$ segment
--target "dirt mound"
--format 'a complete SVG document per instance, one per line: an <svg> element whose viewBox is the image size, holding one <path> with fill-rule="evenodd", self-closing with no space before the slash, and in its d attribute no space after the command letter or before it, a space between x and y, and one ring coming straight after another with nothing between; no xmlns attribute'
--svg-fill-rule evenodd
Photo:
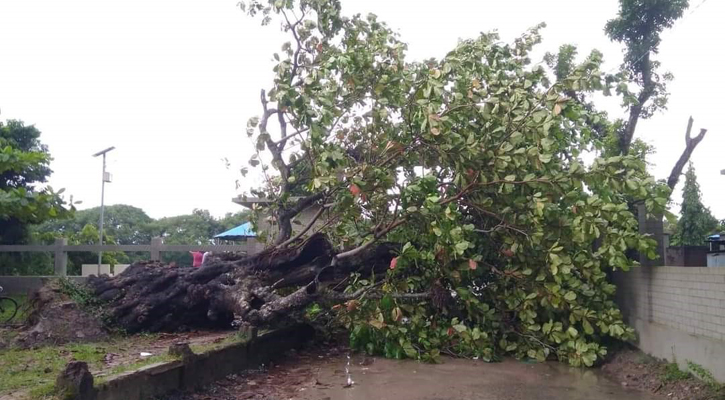
<svg viewBox="0 0 725 400"><path fill-rule="evenodd" d="M674 365L647 355L635 349L624 349L617 352L601 369L608 377L626 387L646 391L674 400L720 400L725 398L725 394L709 386L704 382L679 369Z"/></svg>
<svg viewBox="0 0 725 400"><path fill-rule="evenodd" d="M52 283L45 286L31 296L30 302L31 312L28 317L25 328L14 341L14 345L23 348L37 347L44 345L54 345L72 342L93 342L107 339L108 334L101 321L83 308L62 291L60 283Z"/></svg>

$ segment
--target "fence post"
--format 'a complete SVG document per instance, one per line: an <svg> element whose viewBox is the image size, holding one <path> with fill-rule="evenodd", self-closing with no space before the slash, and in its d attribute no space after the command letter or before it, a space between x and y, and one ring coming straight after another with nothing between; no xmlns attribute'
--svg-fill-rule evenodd
<svg viewBox="0 0 725 400"><path fill-rule="evenodd" d="M151 257L150 257L152 261L160 261L160 248L163 244L163 238L159 237L155 237L151 239Z"/></svg>
<svg viewBox="0 0 725 400"><path fill-rule="evenodd" d="M54 254L54 272L55 276L63 277L67 276L67 253L65 248L68 242L66 238L57 238L54 243L55 247Z"/></svg>

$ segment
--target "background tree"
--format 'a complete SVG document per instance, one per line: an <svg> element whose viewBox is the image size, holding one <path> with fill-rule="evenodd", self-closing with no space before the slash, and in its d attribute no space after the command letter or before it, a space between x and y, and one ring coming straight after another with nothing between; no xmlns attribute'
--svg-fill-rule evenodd
<svg viewBox="0 0 725 400"><path fill-rule="evenodd" d="M226 214L223 218L216 219L206 210L195 209L191 214L164 218L153 222L146 228L152 235L164 238L164 242L168 244L203 245L212 244L214 236L239 225L250 221L251 214L246 211ZM178 265L192 265L191 256L187 253L178 253L164 252L162 256L164 262L169 263L174 262Z"/></svg>
<svg viewBox="0 0 725 400"><path fill-rule="evenodd" d="M700 191L693 165L690 163L686 173L680 215L672 241L672 246L703 246L708 236L717 232L720 222L711 214L710 209L702 204Z"/></svg>
<svg viewBox="0 0 725 400"><path fill-rule="evenodd" d="M104 208L104 235L110 236L119 244L149 244L153 233L148 225L154 221L142 209L128 205L111 205ZM73 218L45 222L33 227L33 231L40 233L51 232L59 236L68 236L82 231L86 225L98 226L100 215L100 206L88 209L76 211Z"/></svg>
<svg viewBox="0 0 725 400"><path fill-rule="evenodd" d="M10 120L4 124L0 121L0 244L13 244L24 243L28 238L28 225L37 224L53 218L59 218L67 216L69 212L60 194L62 190L56 193L51 188L43 186L52 172L49 167L51 158L46 146L40 142L40 131L33 126L25 126L22 121Z"/></svg>
<svg viewBox="0 0 725 400"><path fill-rule="evenodd" d="M636 128L639 120L651 117L655 112L666 108L668 94L666 85L674 77L668 72L663 73L659 71L660 63L653 58L659 51L662 31L671 28L689 6L689 0L621 0L618 16L607 23L605 31L611 40L623 43L625 56L622 68L628 79L638 87L637 93L629 93L626 84L620 89L628 94L624 96L623 106L628 108L628 118L611 138L609 149L614 154L629 154L635 137ZM701 142L707 131L703 128L697 136L691 137L693 119L690 117L685 134L685 149L673 167L667 181L668 186L673 190L677 184L683 169L697 145Z"/></svg>
<svg viewBox="0 0 725 400"><path fill-rule="evenodd" d="M0 244L24 244L30 240L29 226L56 218L66 218L72 214L73 206L65 203L61 196L62 190L56 192L51 188L43 185L52 172L49 166L51 158L47 147L40 142L40 131L33 126L25 126L22 121L10 120L5 123L0 122ZM0 255L0 274L27 274L44 275L53 272L49 255L40 253L28 254L5 253Z"/></svg>
<svg viewBox="0 0 725 400"><path fill-rule="evenodd" d="M95 224L88 223L78 230L66 231L61 233L55 232L35 232L33 235L34 241L47 243L51 243L57 238L66 238L69 245L93 245L99 243L99 231ZM69 252L68 257L67 274L73 276L80 276L82 273L82 264L98 264L98 255L94 252ZM108 251L102 253L102 263L111 265L122 264L127 264L136 261L148 259L148 253L138 253L131 256L123 252L114 252ZM114 237L107 234L104 229L104 244L118 244Z"/></svg>
<svg viewBox="0 0 725 400"><path fill-rule="evenodd" d="M106 206L104 213L104 244L150 244L152 237L163 237L166 244L210 244L213 236L249 221L250 214L247 210L236 213L227 213L223 218L215 218L206 210L195 210L190 214L163 218L156 220L150 217L141 209L133 206L121 205ZM68 238L70 244L98 244L98 222L100 215L100 207L76 211L72 218L50 221L32 227L33 238L37 242L49 244L59 237ZM118 252L105 252L102 261L109 264L124 264L149 259L149 252L128 253ZM69 256L69 274L80 274L81 264L97 264L97 254L89 252L71 252ZM191 265L192 261L190 256L187 252L179 253L166 252L161 255L166 263L174 262L179 266Z"/></svg>

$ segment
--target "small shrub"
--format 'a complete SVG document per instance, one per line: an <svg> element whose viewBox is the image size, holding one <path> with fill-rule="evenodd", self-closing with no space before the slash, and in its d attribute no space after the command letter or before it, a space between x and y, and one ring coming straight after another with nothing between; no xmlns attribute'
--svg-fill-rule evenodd
<svg viewBox="0 0 725 400"><path fill-rule="evenodd" d="M108 310L105 306L105 302L99 299L87 286L76 283L66 278L60 278L58 281L60 292L68 296L83 309L99 320L114 333L121 334L125 333L120 328L113 326L113 320Z"/></svg>
<svg viewBox="0 0 725 400"><path fill-rule="evenodd" d="M717 381L709 370L698 364L688 360L687 363L688 368L694 376L698 378L706 384L711 390L716 391L721 391L725 386Z"/></svg>
<svg viewBox="0 0 725 400"><path fill-rule="evenodd" d="M672 363L666 364L661 378L663 382L674 382L687 379L691 377L691 375L689 372L680 370L677 363Z"/></svg>

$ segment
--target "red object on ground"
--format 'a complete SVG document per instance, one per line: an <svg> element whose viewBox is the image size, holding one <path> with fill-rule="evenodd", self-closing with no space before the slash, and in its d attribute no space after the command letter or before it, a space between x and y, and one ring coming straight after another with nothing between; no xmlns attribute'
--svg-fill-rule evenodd
<svg viewBox="0 0 725 400"><path fill-rule="evenodd" d="M192 266L195 267L200 267L202 264L203 256L203 252L197 252L199 251L195 252L190 252L193 258L193 262Z"/></svg>

